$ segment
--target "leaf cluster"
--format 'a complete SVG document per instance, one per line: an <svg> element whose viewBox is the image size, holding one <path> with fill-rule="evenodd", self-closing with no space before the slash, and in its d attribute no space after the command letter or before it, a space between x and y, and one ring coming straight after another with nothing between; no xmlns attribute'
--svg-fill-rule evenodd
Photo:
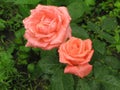
<svg viewBox="0 0 120 90"><path fill-rule="evenodd" d="M0 89L3 90L42 90L69 90L67 89L74 90L120 90L120 72L119 74L120 68L120 25L119 21L120 17L120 4L119 0L63 0L0 0ZM72 30L73 36L84 39L90 38L93 42L94 54L91 63L93 65L93 69L91 73L85 79L81 79L73 75L68 74L64 74L63 68L65 67L64 65L59 63L59 57L58 53L56 49L49 51L45 51L40 49L32 48L28 48L24 46L26 42L23 37L25 30L23 27L22 20L30 14L30 10L36 7L37 4L51 5L60 6L66 6L72 18L72 22L70 23Z"/></svg>

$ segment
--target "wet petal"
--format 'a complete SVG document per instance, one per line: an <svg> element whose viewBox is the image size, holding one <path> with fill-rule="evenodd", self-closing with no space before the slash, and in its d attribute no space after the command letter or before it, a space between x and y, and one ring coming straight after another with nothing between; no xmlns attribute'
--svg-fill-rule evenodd
<svg viewBox="0 0 120 90"><path fill-rule="evenodd" d="M85 65L73 66L67 65L65 68L64 73L67 73L76 75L82 78L86 76L90 73L92 69L92 65L88 64L83 64Z"/></svg>

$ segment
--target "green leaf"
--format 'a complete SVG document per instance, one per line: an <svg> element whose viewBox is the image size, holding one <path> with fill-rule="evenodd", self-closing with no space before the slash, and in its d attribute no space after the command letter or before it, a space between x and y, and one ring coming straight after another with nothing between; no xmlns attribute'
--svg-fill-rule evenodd
<svg viewBox="0 0 120 90"><path fill-rule="evenodd" d="M0 82L2 82L2 81L7 79L9 77L5 77L5 73L6 72L2 71L0 73Z"/></svg>
<svg viewBox="0 0 120 90"><path fill-rule="evenodd" d="M99 79L103 78L104 75L108 75L110 71L109 71L107 66L104 65L97 61L94 63L94 70L93 68L94 72L95 79Z"/></svg>
<svg viewBox="0 0 120 90"><path fill-rule="evenodd" d="M116 43L115 45L118 53L120 52L120 30L119 29L115 31L115 34L114 39Z"/></svg>
<svg viewBox="0 0 120 90"><path fill-rule="evenodd" d="M29 16L30 12L30 7L27 6L29 5L18 5L19 11L21 15L25 18L25 17Z"/></svg>
<svg viewBox="0 0 120 90"><path fill-rule="evenodd" d="M18 38L19 38L23 37L25 30L26 29L23 28L19 29L19 30L15 32L15 37Z"/></svg>
<svg viewBox="0 0 120 90"><path fill-rule="evenodd" d="M15 3L16 4L36 4L40 2L42 0L33 0L35 1L31 0L16 0Z"/></svg>
<svg viewBox="0 0 120 90"><path fill-rule="evenodd" d="M87 28L91 30L89 31L92 31L96 33L99 33L100 31L100 27L96 24L89 21L88 23L87 21Z"/></svg>
<svg viewBox="0 0 120 90"><path fill-rule="evenodd" d="M42 50L41 48L40 53L42 58L47 57L45 56L52 57L52 56L56 58L57 58L58 53L57 49L47 50Z"/></svg>
<svg viewBox="0 0 120 90"><path fill-rule="evenodd" d="M15 43L20 44L24 42L22 40L25 30L26 29L23 28L19 29L19 30L15 32L15 38L16 36L15 40Z"/></svg>
<svg viewBox="0 0 120 90"><path fill-rule="evenodd" d="M11 53L10 53L6 51L1 51L0 54L0 80L4 79L2 80L10 78L8 76L12 75L15 71L16 73L16 69L14 67L14 60L13 62L12 57Z"/></svg>
<svg viewBox="0 0 120 90"><path fill-rule="evenodd" d="M20 62L23 62L21 61L29 57L30 56L26 53L20 52L22 53L18 53L16 54L20 57L17 58L21 59Z"/></svg>
<svg viewBox="0 0 120 90"><path fill-rule="evenodd" d="M67 89L71 90L74 90L74 81L72 75L68 74L64 74L63 72L64 71L58 68L56 71L55 73L54 71L54 74L51 79L50 81L51 83L51 90L69 90Z"/></svg>
<svg viewBox="0 0 120 90"><path fill-rule="evenodd" d="M36 4L42 0L33 0L35 1L31 0L6 0L6 2L14 2L16 4Z"/></svg>
<svg viewBox="0 0 120 90"><path fill-rule="evenodd" d="M100 54L104 55L104 54L106 50L105 46L107 45L103 42L97 39L96 38L93 42L94 49L100 53Z"/></svg>
<svg viewBox="0 0 120 90"><path fill-rule="evenodd" d="M20 51L23 53L30 52L30 48L24 46L20 46L19 48L19 52Z"/></svg>
<svg viewBox="0 0 120 90"><path fill-rule="evenodd" d="M99 37L105 39L107 41L105 42L113 43L111 44L115 43L114 37L108 33L105 32L101 32L103 33L100 33Z"/></svg>
<svg viewBox="0 0 120 90"><path fill-rule="evenodd" d="M89 36L86 30L85 30L76 24L74 23L71 24L72 30L72 35L76 37L84 39L89 38Z"/></svg>
<svg viewBox="0 0 120 90"><path fill-rule="evenodd" d="M52 56L47 56L45 57L40 60L39 59L38 66L42 71L44 73L49 74L53 74L56 70L59 66L60 68L60 64L58 63L58 59L56 57Z"/></svg>
<svg viewBox="0 0 120 90"><path fill-rule="evenodd" d="M95 4L95 0L85 0L85 3L89 6L90 5L94 5Z"/></svg>
<svg viewBox="0 0 120 90"><path fill-rule="evenodd" d="M120 8L120 4L119 0L115 2L114 5L115 7Z"/></svg>
<svg viewBox="0 0 120 90"><path fill-rule="evenodd" d="M109 31L114 30L116 29L117 25L117 23L116 18L108 17L109 18L105 18L102 22L102 29L105 30Z"/></svg>
<svg viewBox="0 0 120 90"><path fill-rule="evenodd" d="M32 63L28 64L27 69L31 75L32 80L33 79L38 79L41 75L42 77L44 72L42 71L40 65L39 67L39 62L36 64ZM44 68L44 67L43 66L43 68ZM47 68L47 67L46 66L46 68Z"/></svg>
<svg viewBox="0 0 120 90"><path fill-rule="evenodd" d="M1 19L0 20L0 31L3 31L5 27L5 21Z"/></svg>
<svg viewBox="0 0 120 90"><path fill-rule="evenodd" d="M104 57L105 56L96 51L95 50L92 58L92 61L90 62L95 62L97 60L102 60Z"/></svg>
<svg viewBox="0 0 120 90"><path fill-rule="evenodd" d="M71 16L73 20L75 20L79 18L83 15L85 11L84 6L85 3L81 1L76 2L78 1L74 2L69 5L68 4L68 9Z"/></svg>
<svg viewBox="0 0 120 90"><path fill-rule="evenodd" d="M73 78L71 74L67 74L63 73L64 72L62 69L62 74L63 74L62 77L62 81L64 86L64 90L68 90L69 87L69 90L74 90L74 82ZM59 72L58 71L58 73L59 73Z"/></svg>
<svg viewBox="0 0 120 90"><path fill-rule="evenodd" d="M77 90L90 90L90 88L87 82L83 79L79 79L78 82L76 89Z"/></svg>
<svg viewBox="0 0 120 90"><path fill-rule="evenodd" d="M29 72L33 73L32 72L34 71L35 67L35 66L32 62L31 64L28 64L27 68Z"/></svg>
<svg viewBox="0 0 120 90"><path fill-rule="evenodd" d="M16 0L7 0L4 2L14 2Z"/></svg>
<svg viewBox="0 0 120 90"><path fill-rule="evenodd" d="M91 89L92 90L100 90L101 87L100 82L96 81L98 80L92 79L89 84L89 85ZM101 90L102 90L102 89L101 88Z"/></svg>
<svg viewBox="0 0 120 90"><path fill-rule="evenodd" d="M120 37L119 33L120 35L120 30L116 30L115 33L115 34L114 38L116 42L119 42L120 38Z"/></svg>
<svg viewBox="0 0 120 90"><path fill-rule="evenodd" d="M120 45L116 45L117 52L120 52Z"/></svg>
<svg viewBox="0 0 120 90"><path fill-rule="evenodd" d="M105 60L105 63L109 66L110 66L115 69L120 69L120 62L116 57L112 56L106 56L104 62Z"/></svg>
<svg viewBox="0 0 120 90"><path fill-rule="evenodd" d="M68 5L72 2L76 0L47 0L47 4L50 5L54 5L59 6Z"/></svg>
<svg viewBox="0 0 120 90"><path fill-rule="evenodd" d="M120 88L120 80L115 77L116 76L110 75L104 75L103 79L100 80L102 84L105 88L105 90L119 90Z"/></svg>

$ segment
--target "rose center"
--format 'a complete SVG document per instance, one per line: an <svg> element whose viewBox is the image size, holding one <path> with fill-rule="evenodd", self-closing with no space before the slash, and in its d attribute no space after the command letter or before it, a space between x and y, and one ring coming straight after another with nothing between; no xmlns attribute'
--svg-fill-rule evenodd
<svg viewBox="0 0 120 90"><path fill-rule="evenodd" d="M78 44L74 44L72 45L71 45L70 49L70 53L73 55L78 53L79 49L79 45Z"/></svg>
<svg viewBox="0 0 120 90"><path fill-rule="evenodd" d="M40 21L37 25L38 32L46 34L53 32L55 30L55 26L56 24L54 18L53 20L50 18L48 18L42 17Z"/></svg>

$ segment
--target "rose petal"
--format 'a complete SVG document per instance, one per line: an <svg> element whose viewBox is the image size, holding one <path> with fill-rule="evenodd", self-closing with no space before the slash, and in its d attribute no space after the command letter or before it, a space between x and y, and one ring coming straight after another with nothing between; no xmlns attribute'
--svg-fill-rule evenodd
<svg viewBox="0 0 120 90"><path fill-rule="evenodd" d="M58 51L60 55L58 56L63 58L60 58L60 62L63 63L71 65L80 65L90 62L91 58L93 54L94 50L91 50L92 44L91 45L91 40L87 39L88 40L82 40L78 38L72 37L68 40L68 41L63 44L60 45L62 46L60 46ZM90 44L88 47L88 49L84 48L88 45L85 44ZM82 49L82 51L80 50L78 49ZM85 43L86 42L88 43Z"/></svg>
<svg viewBox="0 0 120 90"><path fill-rule="evenodd" d="M64 52L61 52L61 49L58 50L59 54L59 62L66 64L72 65L72 64L68 59L67 61L65 54L64 56ZM60 45L60 47L61 47L61 46Z"/></svg>
<svg viewBox="0 0 120 90"><path fill-rule="evenodd" d="M50 44L54 44L61 43L66 40L66 33L68 33L66 29L67 28L65 28L61 26L61 28L59 32L58 31L57 36L53 41L52 40Z"/></svg>
<svg viewBox="0 0 120 90"><path fill-rule="evenodd" d="M34 47L45 47L49 44L48 43L40 41L38 39L31 35L28 34L30 33L25 33L24 36L30 44L26 44L26 46L27 46L31 47L29 46Z"/></svg>
<svg viewBox="0 0 120 90"><path fill-rule="evenodd" d="M64 63L64 64L69 64L69 65L81 65L82 64L88 63L90 60L92 56L93 53L93 51L90 51L90 52L86 53L86 57L82 57L80 54L81 57L76 57L76 55L75 54L71 55L69 54L69 51L71 51L71 49L69 49L66 47L65 46L69 46L70 44L67 42L62 44L59 48L58 52L59 52L59 57L60 57L60 60L59 60L61 63ZM88 56L88 55L90 55ZM66 44L67 44L67 45ZM67 49L66 48L67 48ZM88 58L87 58L88 57Z"/></svg>
<svg viewBox="0 0 120 90"><path fill-rule="evenodd" d="M71 65L82 65L80 64L84 62L85 61L87 61L83 58L75 58L63 52L59 53L61 58L62 57L64 57L59 59L61 60L58 60L62 63L68 64ZM60 51L59 50L59 52L60 52Z"/></svg>
<svg viewBox="0 0 120 90"><path fill-rule="evenodd" d="M67 38L71 37L71 30L70 25L69 27L70 21L71 19L66 7L62 7L52 6L41 5L39 4L36 8L31 10L31 15L24 19L23 22L23 23L25 27L26 31L24 35L25 39L27 39L26 47L27 46L32 47L36 47L41 48L47 50L49 50L53 48L59 47L61 43L65 42L67 39Z"/></svg>
<svg viewBox="0 0 120 90"><path fill-rule="evenodd" d="M88 54L88 56L87 54L85 58L84 56L85 60L80 64L84 64L90 62L91 59L93 55L94 51L95 50L91 50Z"/></svg>
<svg viewBox="0 0 120 90"><path fill-rule="evenodd" d="M77 66L73 66L67 65L65 68L64 73L67 73L76 75L82 78L86 76L90 73L92 69L92 65L88 64L84 64L84 65Z"/></svg>
<svg viewBox="0 0 120 90"><path fill-rule="evenodd" d="M55 44L51 45L47 45L46 47L42 47L42 49L51 50L53 48L55 48L59 46L58 44Z"/></svg>
<svg viewBox="0 0 120 90"><path fill-rule="evenodd" d="M66 7L59 7L58 9L60 10L62 17L64 21L63 20L63 25L65 25L69 23L71 19L71 18ZM63 18L63 16L64 16L64 17Z"/></svg>
<svg viewBox="0 0 120 90"><path fill-rule="evenodd" d="M85 47L86 47L85 50L91 50L92 48L92 41L90 39L86 39L85 41L84 39Z"/></svg>

